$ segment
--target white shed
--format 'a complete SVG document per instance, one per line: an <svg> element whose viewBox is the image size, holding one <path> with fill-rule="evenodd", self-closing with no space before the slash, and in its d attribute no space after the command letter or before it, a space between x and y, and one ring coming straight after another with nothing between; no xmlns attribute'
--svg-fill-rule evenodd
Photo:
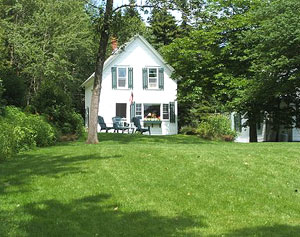
<svg viewBox="0 0 300 237"><path fill-rule="evenodd" d="M150 126L151 130L151 134L166 135L177 134L178 130L177 119L177 82L170 78L174 69L164 61L161 55L141 36L137 35L131 40L123 46L116 50L114 54L107 59L104 64L104 68L102 85L98 115L102 116L107 124L112 124L112 118L116 116L121 117L124 122L130 123L133 117L141 117L141 121L144 126ZM83 84L85 92L86 126L88 126L88 120L94 76L93 73Z"/></svg>

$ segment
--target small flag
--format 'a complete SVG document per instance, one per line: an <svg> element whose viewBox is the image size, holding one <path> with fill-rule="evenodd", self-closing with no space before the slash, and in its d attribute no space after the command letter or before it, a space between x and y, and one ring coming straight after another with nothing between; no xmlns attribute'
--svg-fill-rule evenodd
<svg viewBox="0 0 300 237"><path fill-rule="evenodd" d="M129 99L130 104L134 103L133 102L133 92L131 92L131 95Z"/></svg>

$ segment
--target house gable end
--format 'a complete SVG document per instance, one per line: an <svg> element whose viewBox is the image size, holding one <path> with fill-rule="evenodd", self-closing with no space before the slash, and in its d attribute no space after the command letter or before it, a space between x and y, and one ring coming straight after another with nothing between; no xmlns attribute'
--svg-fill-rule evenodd
<svg viewBox="0 0 300 237"><path fill-rule="evenodd" d="M142 66L145 67L157 66L164 67L166 73L170 76L174 70L171 66L167 64L159 53L140 35L137 35L130 41L126 44L122 46L112 55L105 61L103 71L103 79L106 78L105 74L110 73L110 68L117 65L130 66L135 67L136 63L141 63L142 60L146 63ZM91 85L94 77L94 72L81 86L87 87ZM146 62L150 62L156 61L152 65ZM146 55L147 59L144 59ZM153 59L149 59L150 56ZM139 53L136 52L137 49ZM144 57L141 56L144 55ZM134 58L134 60L131 59Z"/></svg>

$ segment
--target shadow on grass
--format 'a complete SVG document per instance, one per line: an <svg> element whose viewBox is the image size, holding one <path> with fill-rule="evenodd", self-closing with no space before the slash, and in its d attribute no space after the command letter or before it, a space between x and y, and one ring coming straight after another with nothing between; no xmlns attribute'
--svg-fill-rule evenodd
<svg viewBox="0 0 300 237"><path fill-rule="evenodd" d="M49 200L41 202L28 204L22 207L24 212L32 216L28 222L21 223L22 228L27 236L108 236L112 237L117 236L194 236L196 235L187 229L207 227L202 221L203 217L180 216L172 217L159 216L156 212L146 211L134 211L126 212L120 205L117 210L117 204L113 205L110 200L110 195L106 194L101 194L94 196L90 196L67 203L62 203L55 200Z"/></svg>
<svg viewBox="0 0 300 237"><path fill-rule="evenodd" d="M202 139L196 136L186 135L173 135L163 136L153 135L153 136L137 134L127 134L107 133L100 133L98 134L99 142L104 142L111 141L122 144L135 143L140 143L145 144L149 143L168 144L210 144L214 143L214 142Z"/></svg>
<svg viewBox="0 0 300 237"><path fill-rule="evenodd" d="M121 158L121 155L111 155L89 154L83 155L65 154L61 155L51 154L43 154L39 153L35 154L29 153L20 154L12 160L2 163L0 163L0 194L7 193L6 189L10 187L16 187L19 189L15 192L26 192L26 188L25 184L30 181L31 177L36 176L48 176L56 178L66 174L79 173L83 173L85 172L80 165L83 162L94 159L96 160L109 159Z"/></svg>
<svg viewBox="0 0 300 237"><path fill-rule="evenodd" d="M212 235L209 237L241 237L241 236L245 237L252 236L263 237L267 236L276 237L299 237L300 235L300 226L296 226L286 225L276 224L278 225L268 226L260 226L249 228L244 228L227 233L219 235Z"/></svg>

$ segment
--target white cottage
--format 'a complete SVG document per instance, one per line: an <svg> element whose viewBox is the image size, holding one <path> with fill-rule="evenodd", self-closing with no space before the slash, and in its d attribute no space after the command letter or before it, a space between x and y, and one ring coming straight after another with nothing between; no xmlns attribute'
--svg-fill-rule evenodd
<svg viewBox="0 0 300 237"><path fill-rule="evenodd" d="M141 36L137 35L125 45L116 50L114 54L107 59L104 64L104 68L102 86L99 108L99 115L102 116L107 124L112 124L112 118L116 116L121 117L124 122L130 123L132 118L136 116L141 117L142 126L150 126L151 134L162 135L166 135L177 134L178 129L177 120L177 103L176 99L177 93L177 82L171 79L171 75L174 69L164 61L161 55ZM85 87L85 96L86 122L88 119L93 85L94 73L81 85ZM88 126L88 121L85 125Z"/></svg>

